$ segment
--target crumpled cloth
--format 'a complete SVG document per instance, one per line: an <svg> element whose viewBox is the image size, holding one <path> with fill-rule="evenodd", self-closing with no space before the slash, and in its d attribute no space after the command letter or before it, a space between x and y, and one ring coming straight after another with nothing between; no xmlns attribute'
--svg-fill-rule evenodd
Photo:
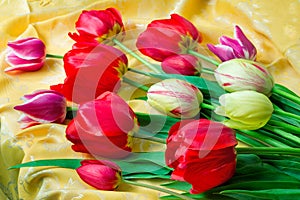
<svg viewBox="0 0 300 200"><path fill-rule="evenodd" d="M34 72L7 74L3 71L8 65L4 60L7 48L7 42L31 36L39 38L45 42L48 54L64 55L70 49L73 42L68 36L68 32L75 32L74 24L82 10L97 9L105 9L109 7L115 7L121 12L128 34L125 43L135 50L134 39L139 32L143 30L150 21L161 18L169 18L170 14L177 13L189 19L203 33L203 53L209 54L206 47L207 43L218 43L218 38L222 35L233 36L233 28L237 23L258 49L257 60L267 65L274 76L276 82L285 85L300 95L300 37L300 2L296 0L274 0L270 1L250 0L134 0L115 1L111 0L87 0L83 1L73 0L1 0L0 5L0 33L1 37L0 46L0 117L1 121L0 146L0 199L22 199L26 200L37 199L51 200L56 199L67 200L128 199L133 200L158 199L161 193L148 189L121 184L117 191L101 191L89 186L80 180L75 170L49 167L25 168L18 170L7 170L8 167L24 162L42 159L69 158L89 158L87 155L73 152L70 147L71 143L65 139L65 132L66 125L53 124L44 124L21 130L17 121L21 114L13 109L14 105L21 103L20 97L39 89L49 89L50 85L61 83L65 77L61 59L47 59L46 63L41 70ZM137 140L134 151L163 150L163 147L157 144ZM137 100L130 103L134 110L147 112L147 107ZM128 91L134 91L133 87L123 84L119 92L120 95L128 95ZM131 67L142 67L135 59L129 58ZM151 180L149 184L160 184L155 180ZM145 78L145 82L151 82ZM135 92L129 93L134 96Z"/></svg>

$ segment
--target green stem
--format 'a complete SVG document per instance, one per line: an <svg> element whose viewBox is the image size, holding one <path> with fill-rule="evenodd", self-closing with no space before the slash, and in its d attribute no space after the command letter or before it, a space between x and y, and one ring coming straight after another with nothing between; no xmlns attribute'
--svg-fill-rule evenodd
<svg viewBox="0 0 300 200"><path fill-rule="evenodd" d="M210 74L214 75L214 71L213 71L208 68L202 68L201 72L203 73Z"/></svg>
<svg viewBox="0 0 300 200"><path fill-rule="evenodd" d="M123 82L127 83L140 89L146 92L149 90L149 87L146 86L136 82L132 80L127 78L128 77L123 76L122 78Z"/></svg>
<svg viewBox="0 0 300 200"><path fill-rule="evenodd" d="M51 54L46 54L46 57L49 58L56 58L61 59L65 56Z"/></svg>
<svg viewBox="0 0 300 200"><path fill-rule="evenodd" d="M78 107L69 107L69 106L66 108L68 113L68 111L78 111Z"/></svg>
<svg viewBox="0 0 300 200"><path fill-rule="evenodd" d="M271 138L265 135L262 134L264 133L259 133L255 131L247 130L237 130L240 132L250 136L259 140L259 141L267 146L279 147L283 148L281 147L289 147L289 146L283 143L273 139L274 138Z"/></svg>
<svg viewBox="0 0 300 200"><path fill-rule="evenodd" d="M159 72L160 72L154 65L147 61L143 58L137 54L135 53L124 45L120 41L115 38L113 38L112 41L123 50L135 58L146 66L151 70L153 70L153 71L158 73Z"/></svg>
<svg viewBox="0 0 300 200"><path fill-rule="evenodd" d="M293 118L299 120L300 120L300 116L295 114L284 111L276 107L274 107L274 113L277 114Z"/></svg>
<svg viewBox="0 0 300 200"><path fill-rule="evenodd" d="M290 133L284 131L275 127L268 125L266 125L262 128L268 130L280 136L281 136L281 137L294 142L296 144L300 146L300 138Z"/></svg>
<svg viewBox="0 0 300 200"><path fill-rule="evenodd" d="M189 49L187 53L193 55L206 61L216 66L218 66L220 63L217 61L211 58L209 58L209 57L199 53L190 49Z"/></svg>
<svg viewBox="0 0 300 200"><path fill-rule="evenodd" d="M236 136L237 140L246 144L253 147L263 147L268 146L258 141L254 138L247 136L246 136L243 134L237 131L236 132Z"/></svg>
<svg viewBox="0 0 300 200"><path fill-rule="evenodd" d="M166 144L166 140L161 138L153 137L155 136L150 136L150 135L139 132L138 133L134 133L133 137L147 140L163 144Z"/></svg>
<svg viewBox="0 0 300 200"><path fill-rule="evenodd" d="M162 192L175 196L181 199L188 200L194 200L194 199L181 194L164 188L155 186L153 185L146 184L144 183L131 181L127 180L123 180L123 182L131 185L138 186L146 188L151 189Z"/></svg>
<svg viewBox="0 0 300 200"><path fill-rule="evenodd" d="M215 108L215 106L204 103L201 103L200 106L202 108L211 109L209 110L214 110Z"/></svg>
<svg viewBox="0 0 300 200"><path fill-rule="evenodd" d="M136 70L138 69L128 68L128 70L135 73L140 74L151 77L150 73L144 71Z"/></svg>
<svg viewBox="0 0 300 200"><path fill-rule="evenodd" d="M241 148L236 148L237 153L240 154L247 154L251 153L259 155L274 154L294 155L300 156L300 148L287 148L269 147L239 147Z"/></svg>
<svg viewBox="0 0 300 200"><path fill-rule="evenodd" d="M273 87L272 92L275 93L276 93L293 101L299 104L300 104L300 98L297 96L291 94L275 87Z"/></svg>
<svg viewBox="0 0 300 200"><path fill-rule="evenodd" d="M268 124L281 127L288 131L293 132L293 134L300 134L300 128L287 123L275 120L270 120L269 119Z"/></svg>

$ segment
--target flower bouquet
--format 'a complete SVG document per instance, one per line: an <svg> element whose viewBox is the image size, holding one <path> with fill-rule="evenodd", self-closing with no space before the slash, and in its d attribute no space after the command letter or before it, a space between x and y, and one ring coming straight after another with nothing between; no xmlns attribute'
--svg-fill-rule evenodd
<svg viewBox="0 0 300 200"><path fill-rule="evenodd" d="M15 71L35 71L40 69L47 57L62 59L66 77L63 83L53 85L46 90L38 91L24 96L25 103L13 107L24 114L19 120L23 129L43 123L66 123L66 139L70 141L74 152L91 155L94 159L64 159L38 160L13 166L9 169L25 167L55 166L74 169L83 181L99 190L118 190L118 186L123 183L148 188L162 192L162 199L292 199L300 195L300 179L299 175L300 159L300 122L300 97L284 86L275 83L271 74L265 66L256 60L257 50L238 25L234 29L234 39L227 36L220 37L220 44L207 44L210 54L204 55L201 32L188 20L177 14L172 14L169 19L157 19L148 24L146 29L139 32L136 38L137 52L125 45L126 33L121 14L114 7L103 10L87 10L82 12L75 25L77 32L68 34L75 42L71 49L64 56L46 54L45 45L37 38L28 38L8 43L10 50L5 59L12 66L4 70L8 73ZM141 140L162 144L163 151L134 152L133 145ZM127 85L133 86L136 94L127 99L119 93L120 88ZM141 103L151 111L142 113L130 106L133 101ZM129 56L141 63L143 69L130 67ZM162 180L161 184L147 184L139 180ZM148 84L144 80L152 80Z"/></svg>

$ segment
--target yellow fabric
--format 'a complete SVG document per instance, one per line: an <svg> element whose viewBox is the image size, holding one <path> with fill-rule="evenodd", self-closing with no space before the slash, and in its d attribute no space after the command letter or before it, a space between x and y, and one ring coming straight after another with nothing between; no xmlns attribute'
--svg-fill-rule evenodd
<svg viewBox="0 0 300 200"><path fill-rule="evenodd" d="M208 53L205 43L217 43L220 36L224 35L233 36L233 25L238 24L258 49L258 60L268 65L277 82L285 85L300 95L300 81L299 77L300 69L300 11L300 2L296 0L274 0L270 1L252 0L126 0L119 1L107 0L87 0L83 1L73 0L1 0L0 5L0 32L1 36L0 47L0 115L1 119L0 152L0 199L43 199L47 200L60 199L64 200L77 199L91 200L102 199L158 199L159 194L154 191L122 184L117 192L112 192L96 190L81 181L74 170L55 168L23 168L19 170L7 170L7 168L18 163L41 159L64 158L84 158L85 155L73 152L64 136L65 125L47 124L21 130L17 121L20 113L14 110L13 106L21 102L19 97L39 89L48 89L50 85L62 82L65 77L61 59L47 59L46 63L40 71L15 74L7 74L2 71L8 66L4 60L7 42L13 40L30 36L38 37L46 43L47 53L62 55L70 49L73 42L67 35L69 31L74 32L74 23L83 9L104 9L108 7L115 7L120 10L128 33L125 42L134 49L134 38L151 20L161 18L168 18L171 13L179 13L193 22L203 35L203 52ZM157 149L163 148L155 143L144 143L138 140L135 151ZM119 93L124 96L134 95L133 88L124 84ZM131 103L136 110L148 108L137 101ZM139 63L130 57L130 66L141 67ZM145 83L150 83L156 80L143 78ZM137 76L137 80L142 80Z"/></svg>

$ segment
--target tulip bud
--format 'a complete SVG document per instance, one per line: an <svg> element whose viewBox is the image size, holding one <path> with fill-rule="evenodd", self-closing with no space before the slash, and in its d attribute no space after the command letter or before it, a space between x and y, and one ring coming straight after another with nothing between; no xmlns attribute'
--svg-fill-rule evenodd
<svg viewBox="0 0 300 200"><path fill-rule="evenodd" d="M46 48L44 44L40 39L34 38L30 38L22 39L11 42L8 42L9 50L7 55L6 56L6 61L11 67L6 68L5 71L6 72L17 70L26 71L35 71L40 69L44 64L46 54L45 50Z"/></svg>
<svg viewBox="0 0 300 200"><path fill-rule="evenodd" d="M271 94L272 89L274 85L274 81L272 76L264 66L259 63L253 61L241 59L233 59L228 61L221 63L215 71L215 77L220 86L224 88L227 92L233 92L243 90L253 90L264 94L268 96Z"/></svg>
<svg viewBox="0 0 300 200"><path fill-rule="evenodd" d="M185 54L179 54L181 55L176 55L165 58L161 64L162 68L163 71L170 74L179 74L191 76L196 75L200 75L201 73L202 66L200 61L194 56Z"/></svg>
<svg viewBox="0 0 300 200"><path fill-rule="evenodd" d="M122 180L120 167L116 164L110 161L102 160L103 161L93 160L83 160L80 167L76 169L77 172L81 179L88 184L100 190L114 190L118 187Z"/></svg>
<svg viewBox="0 0 300 200"><path fill-rule="evenodd" d="M19 105L15 106L14 109L18 110L24 113L19 120L22 124L21 128L26 128L30 126L42 123L52 123L50 122L62 123L66 116L66 100L63 95L57 92L50 90L40 90L42 91L37 91L31 94L26 95L22 96L26 103Z"/></svg>
<svg viewBox="0 0 300 200"><path fill-rule="evenodd" d="M147 100L150 105L159 111L165 113L166 115L178 118L191 118L195 116L199 113L200 109L200 105L203 101L203 96L200 90L191 84L185 81L177 79L166 79L151 86L147 93L148 100Z"/></svg>
<svg viewBox="0 0 300 200"><path fill-rule="evenodd" d="M207 45L210 51L214 53L217 56L223 61L225 61L236 58L242 58L251 60L255 60L256 58L256 54L257 52L255 47L248 39L244 34L240 28L239 26L235 26L234 35L234 39L224 36L220 37L219 42L220 40L220 45L213 45L209 44Z"/></svg>
<svg viewBox="0 0 300 200"><path fill-rule="evenodd" d="M257 92L253 91L239 91L237 92L229 93L221 95L219 99L221 106L218 106L215 111L217 114L228 117L229 119L222 122L227 126L236 129L256 130L264 126L268 122L271 117L273 111L273 107L272 103L267 96Z"/></svg>

